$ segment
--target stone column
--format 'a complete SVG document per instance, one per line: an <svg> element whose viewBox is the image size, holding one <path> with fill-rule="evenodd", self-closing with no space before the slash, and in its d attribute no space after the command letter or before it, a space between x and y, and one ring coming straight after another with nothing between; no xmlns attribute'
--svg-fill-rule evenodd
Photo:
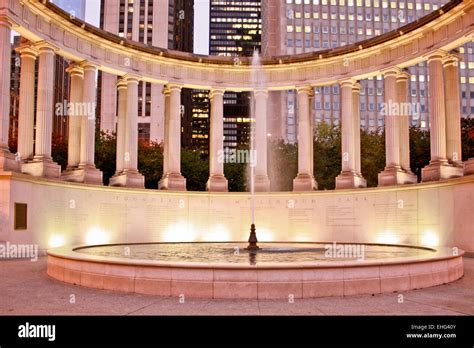
<svg viewBox="0 0 474 348"><path fill-rule="evenodd" d="M358 180L359 186L357 187L367 187L366 180L363 178L361 170L361 138L360 134L361 130L360 121L360 92L361 86L358 82L353 85L352 91L353 109L354 142L354 167L356 175L360 178Z"/></svg>
<svg viewBox="0 0 474 348"><path fill-rule="evenodd" d="M397 87L397 102L399 105L400 112L399 119L399 130L400 134L399 138L400 146L400 163L402 170L408 174L413 175L411 171L410 160L409 128L410 126L410 115L406 112L410 110L409 105L411 106L408 96L410 76L409 72L404 71L397 75L396 79ZM415 175L414 182L416 183L417 180Z"/></svg>
<svg viewBox="0 0 474 348"><path fill-rule="evenodd" d="M73 133L77 132L78 123L80 122L80 138L79 165L75 168L71 168L63 173L62 178L67 181L79 182L88 184L103 185L103 173L95 167L95 139L96 109L97 71L98 65L92 62L84 61L79 65L83 72L83 78L81 82L79 77L75 82L72 78L71 85L71 98L70 102L72 114L69 114L70 122L72 121ZM75 145L77 134L74 134L72 147L76 146ZM77 153L76 148L70 148L75 157ZM82 81L82 93L77 90ZM80 119L79 122L75 121L76 117Z"/></svg>
<svg viewBox="0 0 474 348"><path fill-rule="evenodd" d="M445 87L445 81L443 71L443 60L446 54L442 51L437 51L428 56L429 84L429 90L430 134L431 156L430 164L422 170L422 182L435 181L464 175L462 167L453 166L448 163L446 151L446 110Z"/></svg>
<svg viewBox="0 0 474 348"><path fill-rule="evenodd" d="M51 153L52 139L53 116L54 108L53 102L54 90L55 52L56 48L45 42L41 42L35 46L39 51L39 65L38 78L36 116L36 122L35 155L32 161L22 165L22 171L33 176L57 178L60 178L61 169L59 165L52 161Z"/></svg>
<svg viewBox="0 0 474 348"><path fill-rule="evenodd" d="M393 67L383 72L384 76L384 90L385 95L384 104L382 111L384 117L385 131L386 165L384 170L378 176L378 182L379 186L388 186L413 183L417 183L417 178L411 173L410 169L407 170L402 167L402 153L405 165L407 165L407 151L409 151L408 126L408 116L404 114L406 110L407 97L408 79L409 75L403 74L399 68ZM408 158L408 168L409 166L409 156Z"/></svg>
<svg viewBox="0 0 474 348"><path fill-rule="evenodd" d="M118 109L117 132L117 138L116 167L116 175L120 175L124 171L125 167L124 165L125 161L125 137L127 117L127 81L124 79L119 79L117 84L118 94Z"/></svg>
<svg viewBox="0 0 474 348"><path fill-rule="evenodd" d="M166 166L166 172L159 184L159 188L164 190L185 191L186 189L186 179L181 174L180 161L181 163L181 91L182 87L179 85L169 85L169 114L167 110L165 115L169 117L169 119L164 121L167 128L165 131L165 136L168 140L165 139L166 147L165 158Z"/></svg>
<svg viewBox="0 0 474 348"><path fill-rule="evenodd" d="M341 147L342 169L341 174L336 179L336 189L341 189L365 187L366 185L365 180L358 175L356 167L355 127L354 122L354 109L355 105L354 100L354 94L353 90L356 85L356 81L351 79L340 81L341 97L341 118L342 142Z"/></svg>
<svg viewBox="0 0 474 348"><path fill-rule="evenodd" d="M228 192L228 182L224 175L224 137L223 128L224 124L223 120L224 116L224 107L223 100L225 89L213 89L210 93L211 104L210 127L210 153L209 151L210 176L206 186L207 190L213 192Z"/></svg>
<svg viewBox="0 0 474 348"><path fill-rule="evenodd" d="M153 142L162 143L164 140L164 122L165 106L164 85L160 84L152 83L151 86L151 106L150 129L150 141Z"/></svg>
<svg viewBox="0 0 474 348"><path fill-rule="evenodd" d="M384 72L383 76L384 78L385 110L384 117L385 130L386 170L389 169L399 170L401 168L400 159L399 114L395 110L397 103L397 89L396 80L397 76L400 72L398 68L394 68Z"/></svg>
<svg viewBox="0 0 474 348"><path fill-rule="evenodd" d="M11 25L5 17L0 17L0 61L1 65L0 74L0 171L20 171L20 163L19 158L16 159L14 155L9 151L8 142L10 111L10 102L11 58Z"/></svg>
<svg viewBox="0 0 474 348"><path fill-rule="evenodd" d="M25 161L32 160L34 153L34 116L35 82L35 64L38 52L35 48L28 45L26 45L17 49L20 55L21 59L20 86L19 104L18 137L18 156Z"/></svg>
<svg viewBox="0 0 474 348"><path fill-rule="evenodd" d="M73 170L78 168L80 162L81 138L81 133L82 115L78 115L74 114L69 117L68 147L68 170ZM70 75L70 102L72 106L77 105L83 102L84 76L83 69L77 65L73 64L68 67L67 71Z"/></svg>
<svg viewBox="0 0 474 348"><path fill-rule="evenodd" d="M116 92L116 88L117 78L115 75L104 72L102 72L101 85L101 109L100 126L100 130L104 132L109 133L115 132L116 128L116 117L117 113L116 106L117 101Z"/></svg>
<svg viewBox="0 0 474 348"><path fill-rule="evenodd" d="M298 175L293 181L293 191L311 191L317 189L317 184L314 178L313 168L312 164L313 160L313 131L311 119L311 112L310 101L313 91L311 86L297 87L298 109Z"/></svg>
<svg viewBox="0 0 474 348"><path fill-rule="evenodd" d="M124 168L122 172L117 174L111 178L110 183L111 186L119 186L139 188L144 188L144 177L138 172L138 86L140 77L132 74L128 74L124 76L127 85L126 118L125 123L124 162L123 164Z"/></svg>
<svg viewBox="0 0 474 348"><path fill-rule="evenodd" d="M446 101L445 105L446 115L446 155L450 164L461 167L463 166L462 159L461 128L461 117L460 94L459 71L459 57L452 55L448 55L443 62L443 65L445 77L445 91Z"/></svg>
<svg viewBox="0 0 474 348"><path fill-rule="evenodd" d="M168 166L169 158L169 153L168 155L169 147L169 141L170 137L169 130L170 108L170 102L171 90L166 86L163 91L164 99L164 127L163 136L164 136L163 143L163 178L169 173L169 164Z"/></svg>
<svg viewBox="0 0 474 348"><path fill-rule="evenodd" d="M267 143L268 139L267 132L267 107L268 91L264 89L258 89L254 91L255 104L254 111L255 124L254 128L255 132L254 136L255 152L254 158L256 159L255 168L254 188L255 192L270 192L270 181L268 176L267 157Z"/></svg>

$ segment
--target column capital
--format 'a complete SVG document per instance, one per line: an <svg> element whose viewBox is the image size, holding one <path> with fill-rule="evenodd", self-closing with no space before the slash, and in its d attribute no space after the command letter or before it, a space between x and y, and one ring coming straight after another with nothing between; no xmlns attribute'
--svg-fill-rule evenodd
<svg viewBox="0 0 474 348"><path fill-rule="evenodd" d="M402 71L399 67L394 66L383 70L381 72L384 78L387 77L393 76L397 77Z"/></svg>
<svg viewBox="0 0 474 348"><path fill-rule="evenodd" d="M12 24L8 17L4 14L0 14L0 26L2 26L6 27L10 29L12 28Z"/></svg>
<svg viewBox="0 0 474 348"><path fill-rule="evenodd" d="M122 76L122 80L123 79L128 83L136 83L138 84L142 77L141 76L136 74L129 73L127 74Z"/></svg>
<svg viewBox="0 0 474 348"><path fill-rule="evenodd" d="M361 89L361 85L357 80L352 87L352 91L355 93L359 93Z"/></svg>
<svg viewBox="0 0 474 348"><path fill-rule="evenodd" d="M46 41L38 41L40 42L36 42L33 46L35 48L40 52L38 53L47 52L55 53L59 51L59 48L56 46Z"/></svg>
<svg viewBox="0 0 474 348"><path fill-rule="evenodd" d="M410 72L407 70L402 69L402 71L398 74L396 78L397 78L397 82L403 82L407 80L410 80L411 76Z"/></svg>
<svg viewBox="0 0 474 348"><path fill-rule="evenodd" d="M268 97L268 90L264 88L258 88L254 89L254 92L255 96L263 96Z"/></svg>
<svg viewBox="0 0 474 348"><path fill-rule="evenodd" d="M127 89L127 81L126 79L122 77L123 78L118 78L117 81L116 85L118 90L123 89Z"/></svg>
<svg viewBox="0 0 474 348"><path fill-rule="evenodd" d="M36 59L39 53L38 49L36 49L33 45L29 44L23 44L15 49L16 52L19 53L22 58L25 57Z"/></svg>
<svg viewBox="0 0 474 348"><path fill-rule="evenodd" d="M348 78L348 79L339 80L338 83L342 89L343 86L344 87L353 87L357 82L357 80L352 78Z"/></svg>
<svg viewBox="0 0 474 348"><path fill-rule="evenodd" d="M92 61L86 60L82 61L78 64L78 65L85 70L99 70L97 69L101 66L100 65Z"/></svg>
<svg viewBox="0 0 474 348"><path fill-rule="evenodd" d="M223 96L225 92L225 89L223 88L212 88L210 91L209 95L211 99L212 99L214 96L219 95Z"/></svg>
<svg viewBox="0 0 474 348"><path fill-rule="evenodd" d="M445 56L442 61L444 67L451 66L449 65L458 66L459 62L463 60L463 59L459 54L451 53Z"/></svg>
<svg viewBox="0 0 474 348"><path fill-rule="evenodd" d="M176 91L178 90L181 91L183 87L183 85L182 84L170 83L166 85L165 89L169 89L171 93L171 91Z"/></svg>
<svg viewBox="0 0 474 348"><path fill-rule="evenodd" d="M438 49L425 55L424 57L429 61L427 62L434 61L441 61L445 58L448 53L446 51Z"/></svg>
<svg viewBox="0 0 474 348"><path fill-rule="evenodd" d="M303 93L310 95L313 93L314 93L313 87L310 85L298 85L300 86L296 86L296 90L298 94Z"/></svg>
<svg viewBox="0 0 474 348"><path fill-rule="evenodd" d="M66 69L66 72L70 74L71 76L75 75L78 76L83 77L84 71L84 70L82 67L75 63L71 63Z"/></svg>

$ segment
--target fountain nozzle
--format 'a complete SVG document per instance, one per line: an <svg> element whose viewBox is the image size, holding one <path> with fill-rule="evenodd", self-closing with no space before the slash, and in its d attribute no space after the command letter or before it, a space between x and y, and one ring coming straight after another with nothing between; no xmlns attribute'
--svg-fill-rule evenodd
<svg viewBox="0 0 474 348"><path fill-rule="evenodd" d="M249 243L246 249L244 250L248 250L252 251L260 249L257 244L258 240L257 240L255 224L252 223L251 226L250 231L250 235L248 241Z"/></svg>

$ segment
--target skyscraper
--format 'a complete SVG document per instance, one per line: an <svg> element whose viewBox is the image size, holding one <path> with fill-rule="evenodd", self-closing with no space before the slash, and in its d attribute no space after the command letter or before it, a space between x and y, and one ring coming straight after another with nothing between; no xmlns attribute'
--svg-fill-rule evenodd
<svg viewBox="0 0 474 348"><path fill-rule="evenodd" d="M252 57L254 50L260 50L262 25L261 20L261 0L247 0L229 1L211 0L210 5L210 40L209 49L211 55L226 56L233 56L235 64L239 64L239 57ZM249 142L250 108L250 93L244 93L229 92L224 95L224 147L230 148L234 148Z"/></svg>
<svg viewBox="0 0 474 348"><path fill-rule="evenodd" d="M138 0L134 1L124 0L101 0L101 28L111 33L127 39L158 47L167 48L174 45L174 11L175 5L174 1L162 0ZM139 117L139 138L160 142L163 140L164 104L164 97L162 93L163 85L139 82L139 103L138 107ZM100 130L110 132L114 132L116 128L117 106L117 94L116 90L117 76L105 73L101 73L98 94L100 106Z"/></svg>
<svg viewBox="0 0 474 348"><path fill-rule="evenodd" d="M277 0L263 2L262 14L264 26L262 44L264 56L290 55L329 49L350 44L380 35L414 21L441 7L446 1L432 0L423 2L407 0L396 1L380 0ZM270 114L275 115L274 130L282 138L290 142L296 141L296 93L286 92L271 92L270 97ZM384 100L383 78L380 74L376 78L360 81L362 86L360 96L361 127L372 130L383 125L383 118L379 111ZM417 115L411 120L412 124L428 129L428 105L427 66L425 62L410 68L411 77L410 92L411 102L418 106ZM340 114L340 90L338 85L315 88L315 95L313 107L313 115L316 122L323 121L338 124ZM462 102L462 112L465 117L474 112L474 73L473 44L460 48L460 53L464 55L464 60L461 64Z"/></svg>
<svg viewBox="0 0 474 348"><path fill-rule="evenodd" d="M210 0L209 55L235 57L235 64L240 64L239 57L249 57L253 55L254 50L260 50L261 38L261 0L255 0L246 1L242 0L227 1ZM182 141L184 146L199 150L205 153L209 151L209 124L210 106L209 91L201 90L192 90L191 95L191 100L187 100L183 94L184 117L183 122L184 127ZM228 92L224 96L224 147L233 149L248 142L249 138L250 122L249 93Z"/></svg>

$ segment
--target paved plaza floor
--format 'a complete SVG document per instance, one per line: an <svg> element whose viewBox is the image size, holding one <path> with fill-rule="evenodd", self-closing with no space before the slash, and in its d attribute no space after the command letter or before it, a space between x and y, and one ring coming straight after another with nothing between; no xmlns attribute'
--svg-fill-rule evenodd
<svg viewBox="0 0 474 348"><path fill-rule="evenodd" d="M390 294L310 299L295 299L293 303L288 300L229 300L185 299L181 304L179 298L164 298L135 294L120 293L90 289L62 283L48 277L46 273L46 257L42 257L36 262L25 260L16 260L0 261L0 315L474 315L474 258L464 258L465 274L463 278L453 283L426 289L410 291L402 294L403 298L397 293Z"/></svg>

